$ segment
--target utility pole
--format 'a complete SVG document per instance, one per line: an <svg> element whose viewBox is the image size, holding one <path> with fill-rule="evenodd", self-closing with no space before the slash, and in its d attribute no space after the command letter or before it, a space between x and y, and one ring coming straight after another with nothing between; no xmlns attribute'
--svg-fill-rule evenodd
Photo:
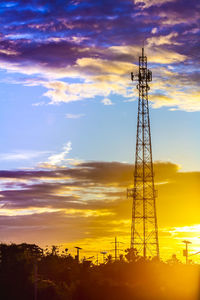
<svg viewBox="0 0 200 300"><path fill-rule="evenodd" d="M183 250L183 257L184 255L186 259L186 263L187 265L189 261L188 260L188 255L189 257L188 252L188 245L192 243L191 242L187 240L184 240L183 243L185 243L186 248Z"/></svg>
<svg viewBox="0 0 200 300"><path fill-rule="evenodd" d="M115 237L115 241L110 243L114 243L115 244L115 248L110 251L114 251L113 250L115 251L115 261L117 261L119 255L119 251L122 249L119 248L119 244L125 244L122 242L117 241L117 237Z"/></svg>
<svg viewBox="0 0 200 300"><path fill-rule="evenodd" d="M79 263L79 251L83 249L79 247L73 247L77 249L77 255L75 257L78 263Z"/></svg>
<svg viewBox="0 0 200 300"><path fill-rule="evenodd" d="M138 81L137 88L139 92L138 105L137 128L136 147L133 188L127 189L127 196L131 198L133 202L132 211L131 243L130 247L136 249L139 255L143 255L144 259L149 256L154 257L159 257L158 227L157 223L156 202L156 193L154 185L154 177L152 157L151 132L150 128L149 107L148 92L150 88L148 83L152 81L152 72L147 67L147 56L145 56L143 47L141 56L139 56L139 69L137 74L135 75L131 72L131 81Z"/></svg>
<svg viewBox="0 0 200 300"><path fill-rule="evenodd" d="M115 260L116 262L119 256L119 252L120 250L123 251L119 248L119 244L125 244L123 242L119 242L117 241L117 237L115 237L115 241L110 243L113 244L114 243L115 244L115 248L110 250L111 251L115 251Z"/></svg>
<svg viewBox="0 0 200 300"><path fill-rule="evenodd" d="M118 251L117 246L117 237L115 237L115 261L117 261L117 249Z"/></svg>
<svg viewBox="0 0 200 300"><path fill-rule="evenodd" d="M110 243L114 244L112 243L116 244L115 245L114 249L109 250L112 251L114 250L115 254L115 261L116 263L117 259L118 254L117 256L118 252L118 248L117 237L115 237L115 241Z"/></svg>
<svg viewBox="0 0 200 300"><path fill-rule="evenodd" d="M107 251L102 251L101 253L103 256L103 263L105 263L105 256L107 253Z"/></svg>

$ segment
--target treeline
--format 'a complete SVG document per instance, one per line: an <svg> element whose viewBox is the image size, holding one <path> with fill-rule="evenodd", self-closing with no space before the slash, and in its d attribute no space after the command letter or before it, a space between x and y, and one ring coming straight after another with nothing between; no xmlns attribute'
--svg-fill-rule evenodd
<svg viewBox="0 0 200 300"><path fill-rule="evenodd" d="M92 262L85 259L80 262L68 253L68 249L60 254L54 245L51 249L45 251L36 245L22 243L18 245L14 244L8 245L4 244L0 244L0 299L3 300L72 300L144 300L199 300L200 270L199 265L186 265L179 262L174 255L172 259L165 263L156 259L145 260L137 255L134 250L127 249L125 257L121 256L119 260L115 261L109 256L104 264L97 265L93 265Z"/></svg>

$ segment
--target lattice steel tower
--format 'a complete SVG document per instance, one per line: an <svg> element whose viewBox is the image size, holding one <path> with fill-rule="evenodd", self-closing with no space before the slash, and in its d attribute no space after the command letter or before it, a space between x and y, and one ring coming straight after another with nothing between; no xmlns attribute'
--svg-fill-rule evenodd
<svg viewBox="0 0 200 300"><path fill-rule="evenodd" d="M147 256L155 257L159 257L158 228L156 210L156 193L154 185L154 176L152 158L151 133L150 130L149 107L148 100L148 91L150 88L148 84L152 79L152 72L147 67L147 58L144 54L144 48L142 48L142 56L139 57L139 72L135 75L131 72L131 78L133 82L135 79L138 83L137 88L139 92L138 107L137 130L135 164L134 175L134 187L128 190L128 197L133 199L132 217L131 240L131 248L136 248L139 254L146 258Z"/></svg>

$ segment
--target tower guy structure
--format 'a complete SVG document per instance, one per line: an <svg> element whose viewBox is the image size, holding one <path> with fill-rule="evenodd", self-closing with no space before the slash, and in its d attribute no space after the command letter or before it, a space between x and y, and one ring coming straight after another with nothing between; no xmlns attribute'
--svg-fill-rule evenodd
<svg viewBox="0 0 200 300"><path fill-rule="evenodd" d="M154 177L152 157L151 133L150 128L149 107L148 98L149 84L152 80L152 72L147 67L147 58L144 54L144 48L142 48L142 54L139 58L139 69L138 74L131 73L131 79L138 82L137 87L139 92L138 105L137 128L136 147L134 177L134 187L128 190L128 197L133 200L132 215L131 240L131 248L136 249L139 255L143 255L144 258L151 256L152 257L159 257L158 227L157 223L156 204L156 193L154 185Z"/></svg>

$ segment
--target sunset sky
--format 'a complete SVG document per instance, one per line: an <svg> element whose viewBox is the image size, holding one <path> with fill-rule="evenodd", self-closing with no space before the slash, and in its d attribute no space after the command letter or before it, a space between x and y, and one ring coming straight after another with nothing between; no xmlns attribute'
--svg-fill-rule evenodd
<svg viewBox="0 0 200 300"><path fill-rule="evenodd" d="M200 76L199 68L200 60L200 0L68 0L48 1L24 0L20 1L0 1L1 28L0 33L0 186L0 242L21 242L36 243L42 246L55 244L66 246L74 253L73 246L83 246L82 255L90 256L104 250L112 249L115 235L122 243L121 248L127 248L130 244L131 211L132 203L126 199L126 188L132 184L135 147L138 91L130 79L130 72L136 72L141 48L144 43L150 69L153 73L150 94L151 125L156 187L158 191L157 203L160 247L161 257L168 258L174 253L182 260L183 239L188 239L193 243L190 247L192 253L200 250ZM193 260L200 261L196 255Z"/></svg>

